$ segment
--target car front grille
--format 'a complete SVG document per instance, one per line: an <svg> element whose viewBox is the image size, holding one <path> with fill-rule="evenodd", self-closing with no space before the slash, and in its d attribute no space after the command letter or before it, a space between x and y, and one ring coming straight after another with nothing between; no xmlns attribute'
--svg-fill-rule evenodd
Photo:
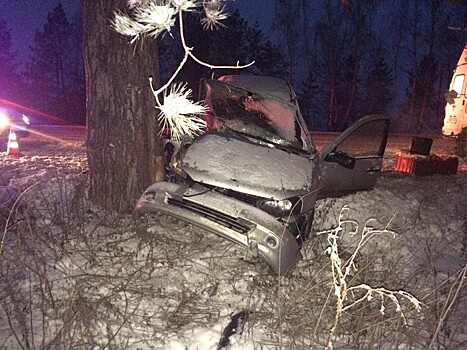
<svg viewBox="0 0 467 350"><path fill-rule="evenodd" d="M235 218L214 209L206 207L197 203L189 201L184 199L172 198L168 198L168 203L175 206L191 211L206 218L219 224L242 234L246 234L255 226L250 223L246 222L242 222L239 218Z"/></svg>

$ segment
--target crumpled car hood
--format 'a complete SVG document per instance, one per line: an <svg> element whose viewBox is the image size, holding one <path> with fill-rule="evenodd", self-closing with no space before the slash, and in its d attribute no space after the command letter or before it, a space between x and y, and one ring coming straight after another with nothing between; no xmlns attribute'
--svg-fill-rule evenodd
<svg viewBox="0 0 467 350"><path fill-rule="evenodd" d="M265 198L283 199L304 194L312 190L313 163L305 157L276 148L256 144L233 137L227 137L222 134L211 133L197 139L188 149L182 161L182 168L194 181L233 190L244 193Z"/></svg>

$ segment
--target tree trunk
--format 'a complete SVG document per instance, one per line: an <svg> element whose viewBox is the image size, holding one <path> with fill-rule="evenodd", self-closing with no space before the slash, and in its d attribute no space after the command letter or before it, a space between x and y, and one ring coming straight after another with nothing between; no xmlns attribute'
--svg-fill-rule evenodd
<svg viewBox="0 0 467 350"><path fill-rule="evenodd" d="M126 1L90 0L82 0L83 32L87 106L87 153L90 172L90 198L97 204L106 209L126 212L132 209L136 200L148 185L163 178L163 165L162 142L157 135L157 119L154 98L150 89L148 77L153 76L156 84L159 80L158 57L156 41L144 41L130 46L129 38L116 32L111 26L115 10L124 8Z"/></svg>

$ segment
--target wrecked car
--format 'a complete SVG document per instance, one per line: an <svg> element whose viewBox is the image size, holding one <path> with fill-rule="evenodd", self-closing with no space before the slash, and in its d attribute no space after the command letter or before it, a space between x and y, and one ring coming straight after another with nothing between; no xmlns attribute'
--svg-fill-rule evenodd
<svg viewBox="0 0 467 350"><path fill-rule="evenodd" d="M301 247L309 237L313 220L314 206L317 198L373 188L380 172L388 133L389 120L385 116L377 115L362 118L318 152L300 112L295 93L287 81L279 78L245 75L232 75L214 79L201 80L201 95L209 109L209 129L205 134L186 142L167 144L168 156L167 181L155 183L145 190L135 206L135 215L157 212L173 216L201 227L248 249L256 256L264 260L277 275L285 274L295 266L301 257Z"/></svg>

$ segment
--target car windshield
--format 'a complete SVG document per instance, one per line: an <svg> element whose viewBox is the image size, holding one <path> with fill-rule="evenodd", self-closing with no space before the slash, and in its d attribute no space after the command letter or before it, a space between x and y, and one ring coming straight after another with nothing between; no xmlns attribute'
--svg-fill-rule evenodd
<svg viewBox="0 0 467 350"><path fill-rule="evenodd" d="M210 110L211 116L215 118L218 130L223 127L252 137L283 146L306 150L311 150L307 144L306 133L297 119L298 109L293 97L293 93L286 81L278 78L238 75L222 77L218 80L203 80L202 89L202 97Z"/></svg>

